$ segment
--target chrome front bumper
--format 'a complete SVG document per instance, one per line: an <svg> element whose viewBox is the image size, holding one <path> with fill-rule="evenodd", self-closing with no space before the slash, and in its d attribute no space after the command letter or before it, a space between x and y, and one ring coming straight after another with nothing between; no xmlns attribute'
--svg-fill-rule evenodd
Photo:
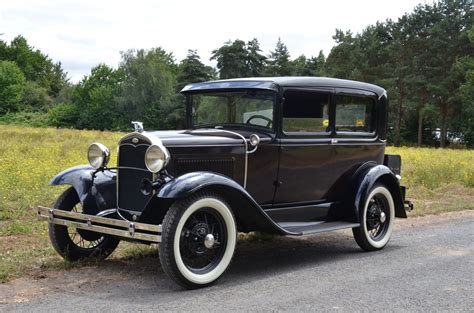
<svg viewBox="0 0 474 313"><path fill-rule="evenodd" d="M104 217L59 210L41 206L37 206L38 219L48 221L49 223L73 227L86 230L115 236L130 239L138 240L153 243L157 243L161 242L161 233L162 229L161 225L156 225L120 220Z"/></svg>

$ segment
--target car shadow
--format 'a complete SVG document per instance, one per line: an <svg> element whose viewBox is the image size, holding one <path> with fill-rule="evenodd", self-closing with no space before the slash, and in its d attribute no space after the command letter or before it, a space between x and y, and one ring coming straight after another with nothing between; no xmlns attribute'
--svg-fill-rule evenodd
<svg viewBox="0 0 474 313"><path fill-rule="evenodd" d="M109 291L122 301L133 301L133 296L139 294L141 299L150 297L150 301L156 301L156 295L159 294L162 301L166 301L167 296L171 296L177 292L185 292L191 295L200 296L206 292L230 290L236 286L249 282L289 273L307 268L322 267L331 262L338 262L345 259L358 258L370 258L374 254L364 252L358 247L349 231L341 231L305 237L291 237L277 236L270 239L244 240L239 241L233 261L228 270L215 285L202 289L187 291L176 285L166 276L161 267L157 256L151 256L130 260L118 260L106 262L99 267L99 271L104 271L103 275L110 275ZM392 244L384 248L384 253L402 248ZM86 289L99 291L104 289L104 285L96 286L92 284ZM117 281L112 281L114 276L119 277Z"/></svg>
<svg viewBox="0 0 474 313"><path fill-rule="evenodd" d="M372 253L368 253L359 248L352 236L347 231L344 233L336 232L316 235L307 237L276 237L270 242L244 243L239 246L234 257L234 260L229 270L218 283L224 285L228 284L232 285L253 279L263 279L268 276L273 276L282 274L307 268L312 268L325 265L330 262L338 262L345 259L366 258L372 257ZM383 252L399 249L397 245L388 245Z"/></svg>

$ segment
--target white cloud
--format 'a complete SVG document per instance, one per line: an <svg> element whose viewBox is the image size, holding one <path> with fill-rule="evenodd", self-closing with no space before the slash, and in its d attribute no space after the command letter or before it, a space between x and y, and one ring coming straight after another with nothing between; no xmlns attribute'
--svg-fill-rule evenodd
<svg viewBox="0 0 474 313"><path fill-rule="evenodd" d="M332 39L336 28L358 32L368 25L389 18L396 19L416 6L419 0L371 0L349 1L335 0L327 2L295 0L291 1L261 1L251 0L229 1L204 0L198 1L159 1L145 0L123 1L92 1L30 0L18 1L3 1L0 5L0 33L4 33L1 39L10 40L19 34L26 37L30 44L46 53L56 61L61 61L72 80L77 81L99 63L117 66L120 60L120 52L130 49L160 47L170 52L179 60L185 57L188 49L197 49L204 63L213 64L209 60L212 50L219 47L228 40L258 38L266 55L274 46L279 36L287 46L293 57L303 54L308 56L315 55L322 49L327 56L334 43Z"/></svg>

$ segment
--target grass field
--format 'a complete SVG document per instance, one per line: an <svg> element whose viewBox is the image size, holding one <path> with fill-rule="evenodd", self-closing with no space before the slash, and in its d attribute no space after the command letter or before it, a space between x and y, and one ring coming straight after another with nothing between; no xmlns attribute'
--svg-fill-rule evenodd
<svg viewBox="0 0 474 313"><path fill-rule="evenodd" d="M86 152L88 145L95 141L99 141L109 147L112 153L111 164L115 164L117 141L122 135L121 133L44 128L33 128L8 125L0 125L0 137L2 141L0 148L0 282L23 275L39 273L46 268L60 268L78 265L65 263L56 255L48 241L46 223L36 221L35 214L32 208L38 204L51 205L65 187L52 187L48 185L49 180L57 173L71 166L87 163ZM474 209L474 150L452 150L404 148L389 147L387 153L401 154L403 160L402 171L402 183L408 187L408 197L414 201L416 210L412 214L421 215L463 209ZM120 248L112 256L116 259L134 258L151 248L138 248L122 243Z"/></svg>

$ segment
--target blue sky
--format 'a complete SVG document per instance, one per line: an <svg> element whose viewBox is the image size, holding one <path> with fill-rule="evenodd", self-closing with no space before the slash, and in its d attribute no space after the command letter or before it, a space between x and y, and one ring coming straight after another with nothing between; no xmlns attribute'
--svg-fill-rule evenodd
<svg viewBox="0 0 474 313"><path fill-rule="evenodd" d="M332 37L336 28L358 32L368 25L391 18L395 20L406 12L410 12L421 0L413 0L305 1L301 0L285 1L266 1L249 0L229 1L201 0L197 1L141 0L126 1L52 0L1 0L0 5L0 27L1 39L8 41L20 34L24 35L32 45L46 53L55 61L61 61L71 80L76 82L89 73L91 68L99 63L104 63L116 67L120 61L120 52L130 49L160 47L174 54L178 61L185 57L188 49L197 49L204 63L214 65L209 59L212 50L219 47L228 40L241 39L246 41L257 37L265 55L274 48L278 36L287 45L292 57L317 55L320 49L327 55L334 44Z"/></svg>

